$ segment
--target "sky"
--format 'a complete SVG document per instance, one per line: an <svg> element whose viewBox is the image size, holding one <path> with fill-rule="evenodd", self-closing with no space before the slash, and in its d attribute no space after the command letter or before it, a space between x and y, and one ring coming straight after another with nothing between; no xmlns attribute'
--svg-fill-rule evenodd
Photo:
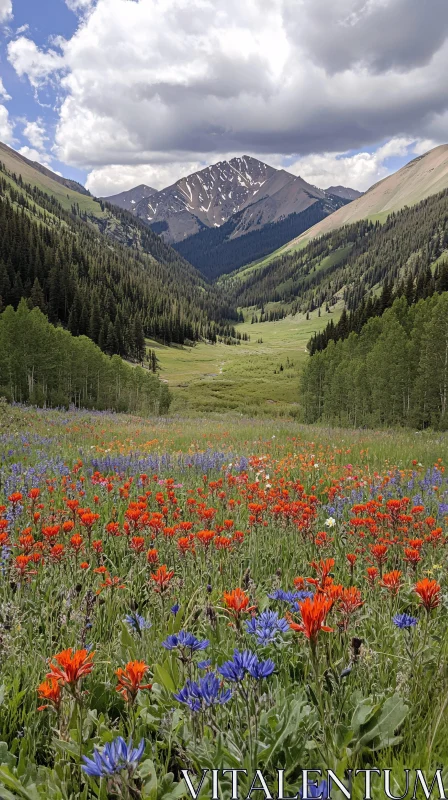
<svg viewBox="0 0 448 800"><path fill-rule="evenodd" d="M283 167L322 188L340 184L362 190L448 138L448 0L242 0L0 0L0 140L57 172L82 182L95 196L106 196L145 183L159 189L204 166L238 155L252 155L276 167Z"/></svg>

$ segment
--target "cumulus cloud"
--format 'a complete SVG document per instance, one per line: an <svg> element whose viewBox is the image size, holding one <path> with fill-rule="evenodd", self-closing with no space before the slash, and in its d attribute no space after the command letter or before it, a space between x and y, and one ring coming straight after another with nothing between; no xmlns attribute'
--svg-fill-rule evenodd
<svg viewBox="0 0 448 800"><path fill-rule="evenodd" d="M142 165L115 165L96 168L89 173L86 183L86 187L94 195L98 197L104 197L130 189L140 184L145 184L156 189L162 189L174 183L181 177L193 173L203 168L208 164L198 161L183 161L181 162L172 162L168 164Z"/></svg>
<svg viewBox="0 0 448 800"><path fill-rule="evenodd" d="M7 92L2 81L1 76L0 78L0 98L7 101L11 99L11 97Z"/></svg>
<svg viewBox="0 0 448 800"><path fill-rule="evenodd" d="M60 50L38 48L30 38L21 37L9 45L9 58L19 75L27 75L34 88L58 76L60 92L64 92L56 131L55 152L60 161L90 171L89 188L117 190L130 182L165 183L191 170L191 164L216 161L219 153L254 154L272 163L272 153L288 158L292 154L314 174L318 156L329 173L343 167L361 183L382 174L386 157L383 152L375 161L367 151L347 159L348 150L370 150L374 143L400 139L447 139L448 3L444 0L430 0L430 8L419 0L283 0L228 0L224 3L205 0L66 0L74 10L83 12L72 39L58 43Z"/></svg>
<svg viewBox="0 0 448 800"><path fill-rule="evenodd" d="M434 53L442 46L448 35L448 3L444 0L430 0L426 4L419 0L339 0L332 2L325 0L298 0L285 0L284 5L288 33L295 40L301 37L301 31L306 30L306 35L303 39L304 50L314 62L324 67L328 73L333 73L356 67L365 67L376 73L386 72L392 69L403 71L428 64Z"/></svg>
<svg viewBox="0 0 448 800"><path fill-rule="evenodd" d="M13 125L10 119L8 109L4 105L0 104L0 141L10 144L13 142Z"/></svg>
<svg viewBox="0 0 448 800"><path fill-rule="evenodd" d="M54 73L65 68L64 57L53 49L43 50L38 48L32 40L23 36L21 36L10 42L8 46L8 58L19 76L27 76L32 86L36 88L44 84L47 79Z"/></svg>
<svg viewBox="0 0 448 800"><path fill-rule="evenodd" d="M95 0L65 0L67 7L72 11L76 13L84 13L90 9L94 4Z"/></svg>
<svg viewBox="0 0 448 800"><path fill-rule="evenodd" d="M12 0L0 0L0 23L5 21L9 19L12 15Z"/></svg>
<svg viewBox="0 0 448 800"><path fill-rule="evenodd" d="M288 167L290 171L302 177L308 182L321 188L338 185L348 186L363 192L375 183L390 174L391 170L387 163L388 159L395 157L406 157L413 158L426 152L438 143L429 139L415 141L405 137L396 137L379 147L373 152L362 152L352 155L341 153L327 153L310 155L298 159Z"/></svg>
<svg viewBox="0 0 448 800"><path fill-rule="evenodd" d="M50 159L48 155L44 152L42 152L34 148L26 146L22 146L18 152L30 160L35 161L48 167L50 166Z"/></svg>
<svg viewBox="0 0 448 800"><path fill-rule="evenodd" d="M45 148L45 142L49 139L46 135L45 128L41 119L34 121L26 121L23 130L23 134L34 148L44 150Z"/></svg>

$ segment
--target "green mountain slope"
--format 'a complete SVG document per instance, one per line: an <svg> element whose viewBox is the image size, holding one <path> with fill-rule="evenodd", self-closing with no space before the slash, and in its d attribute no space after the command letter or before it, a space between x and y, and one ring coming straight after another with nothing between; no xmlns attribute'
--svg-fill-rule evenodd
<svg viewBox="0 0 448 800"><path fill-rule="evenodd" d="M448 247L448 189L411 207L390 215L384 224L362 221L329 233L303 246L257 268L247 269L221 280L220 285L226 288L230 299L236 306L262 308L269 303L274 303L283 314L300 311L305 312L324 306L332 307L338 300L344 300L348 309L355 309L369 293L378 294L386 281L392 286L410 279L414 284L443 256Z"/></svg>
<svg viewBox="0 0 448 800"><path fill-rule="evenodd" d="M9 149L2 147L0 161L0 294L3 306L11 304L16 307L22 295L48 313L50 321L63 323L75 334L86 334L105 351L140 358L144 350L144 335L155 336L167 342L181 342L228 332L228 321L237 319L236 313L224 302L216 289L208 284L197 271L147 227L128 213L83 194L64 184L48 170L42 170Z"/></svg>

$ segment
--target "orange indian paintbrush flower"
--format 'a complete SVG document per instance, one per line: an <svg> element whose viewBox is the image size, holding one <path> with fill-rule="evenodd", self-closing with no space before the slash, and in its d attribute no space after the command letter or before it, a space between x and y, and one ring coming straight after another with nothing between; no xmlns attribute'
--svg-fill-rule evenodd
<svg viewBox="0 0 448 800"><path fill-rule="evenodd" d="M242 589L237 588L229 592L224 592L223 599L227 608L235 618L239 618L240 614L244 612L248 612L254 609L256 607L254 606L249 607L249 597Z"/></svg>
<svg viewBox="0 0 448 800"><path fill-rule="evenodd" d="M53 656L54 662L50 661L49 665L50 669L46 676L47 679L53 678L63 684L72 687L80 680L89 674L93 669L93 660L94 652L89 652L85 649L82 649L74 651L71 647Z"/></svg>
<svg viewBox="0 0 448 800"><path fill-rule="evenodd" d="M392 572L386 573L380 581L380 585L384 588L388 590L393 596L397 595L402 585L401 577L402 573L398 570L393 570Z"/></svg>
<svg viewBox="0 0 448 800"><path fill-rule="evenodd" d="M174 576L174 571L168 571L167 566L162 564L156 571L157 572L151 574L151 578L156 585L156 591L161 592L165 591L168 587L171 581Z"/></svg>
<svg viewBox="0 0 448 800"><path fill-rule="evenodd" d="M428 578L424 578L415 584L415 592L420 596L420 602L428 613L440 604L440 596L441 586L434 580L429 580Z"/></svg>
<svg viewBox="0 0 448 800"><path fill-rule="evenodd" d="M56 711L59 711L60 705L62 698L61 688L58 681L55 677L49 677L38 686L37 690L39 698L48 701L46 704L38 707L39 712L40 711L52 706Z"/></svg>
<svg viewBox="0 0 448 800"><path fill-rule="evenodd" d="M327 632L333 632L333 629L324 624L327 616L332 607L333 602L321 594L317 594L314 598L306 598L305 601L299 604L302 619L301 623L290 622L290 626L292 630L303 633L310 641L314 645L316 644L318 635L321 630Z"/></svg>
<svg viewBox="0 0 448 800"><path fill-rule="evenodd" d="M126 702L133 704L139 690L149 689L153 688L151 683L143 684L142 680L149 667L142 661L129 661L124 668L117 668L116 675L118 679L118 683L116 689L122 695Z"/></svg>

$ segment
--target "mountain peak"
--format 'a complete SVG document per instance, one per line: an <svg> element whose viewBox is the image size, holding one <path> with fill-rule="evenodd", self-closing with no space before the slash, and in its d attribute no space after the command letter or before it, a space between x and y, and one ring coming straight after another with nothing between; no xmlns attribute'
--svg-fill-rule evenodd
<svg viewBox="0 0 448 800"><path fill-rule="evenodd" d="M137 205L143 200L157 192L157 190L145 184L141 184L131 189L112 196L104 197L102 199L125 210L133 212Z"/></svg>

